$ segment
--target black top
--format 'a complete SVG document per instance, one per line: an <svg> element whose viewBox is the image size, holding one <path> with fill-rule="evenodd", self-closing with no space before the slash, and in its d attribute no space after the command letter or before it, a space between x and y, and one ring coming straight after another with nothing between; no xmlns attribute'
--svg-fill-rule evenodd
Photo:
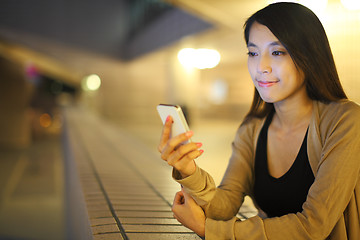
<svg viewBox="0 0 360 240"><path fill-rule="evenodd" d="M300 212L302 211L302 206L306 199L310 187L314 181L314 176L309 163L306 144L307 136L307 131L304 139L298 154L293 164L285 174L279 178L275 178L271 176L268 169L267 156L267 137L268 129L274 114L274 110L268 116L260 133L257 145L255 159L255 174L254 193L255 201L262 210L270 217L278 217L286 214Z"/></svg>

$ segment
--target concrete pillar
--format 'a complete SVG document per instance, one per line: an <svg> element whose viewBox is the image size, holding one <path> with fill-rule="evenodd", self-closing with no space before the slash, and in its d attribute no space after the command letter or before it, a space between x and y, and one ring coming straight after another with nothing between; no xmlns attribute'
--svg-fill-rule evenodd
<svg viewBox="0 0 360 240"><path fill-rule="evenodd" d="M23 148L27 147L31 142L31 133L30 118L28 110L29 103L32 91L31 83L26 80L24 68L13 63L5 59L0 57L0 147Z"/></svg>

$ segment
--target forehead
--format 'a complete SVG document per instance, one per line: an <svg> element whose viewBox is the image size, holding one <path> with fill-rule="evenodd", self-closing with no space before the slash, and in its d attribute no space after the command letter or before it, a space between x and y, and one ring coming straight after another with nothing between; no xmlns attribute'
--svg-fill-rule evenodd
<svg viewBox="0 0 360 240"><path fill-rule="evenodd" d="M249 39L248 46L253 46L253 45L257 46L264 45L270 45L268 44L275 45L281 45L280 41L279 41L273 33L264 25L254 22L250 28L249 35Z"/></svg>

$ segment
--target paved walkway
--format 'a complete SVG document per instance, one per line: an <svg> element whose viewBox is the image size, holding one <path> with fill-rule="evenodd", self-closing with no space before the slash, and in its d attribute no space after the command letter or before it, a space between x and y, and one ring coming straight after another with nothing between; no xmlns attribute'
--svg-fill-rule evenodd
<svg viewBox="0 0 360 240"><path fill-rule="evenodd" d="M63 162L61 144L58 137L36 140L28 149L0 149L0 239L9 240L63 240L65 235L64 206Z"/></svg>

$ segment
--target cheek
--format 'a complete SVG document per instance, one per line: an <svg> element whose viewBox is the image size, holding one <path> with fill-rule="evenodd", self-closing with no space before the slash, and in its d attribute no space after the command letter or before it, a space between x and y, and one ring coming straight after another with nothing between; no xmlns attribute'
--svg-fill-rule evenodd
<svg viewBox="0 0 360 240"><path fill-rule="evenodd" d="M288 68L288 70L287 71L283 73L284 77L285 77L291 81L293 85L298 87L303 85L304 81L304 78L302 74L298 72L299 71L295 68Z"/></svg>
<svg viewBox="0 0 360 240"><path fill-rule="evenodd" d="M285 61L283 61L277 64L278 68L276 69L279 76L280 78L280 76L286 79L290 79L301 85L303 80L302 77L303 74L300 73L293 62L290 57Z"/></svg>
<svg viewBox="0 0 360 240"><path fill-rule="evenodd" d="M256 67L254 61L252 61L248 60L247 64L248 68L248 71L252 79L253 81L255 76L256 71Z"/></svg>
<svg viewBox="0 0 360 240"><path fill-rule="evenodd" d="M297 74L297 78L300 84L300 85L304 85L305 83L305 76L303 72L301 70L300 72L296 69Z"/></svg>

